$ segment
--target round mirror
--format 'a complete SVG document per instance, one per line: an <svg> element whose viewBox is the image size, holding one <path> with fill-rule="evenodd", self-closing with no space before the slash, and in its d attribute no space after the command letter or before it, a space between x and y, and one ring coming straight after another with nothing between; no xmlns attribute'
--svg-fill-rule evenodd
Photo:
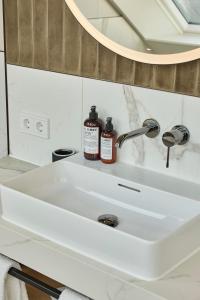
<svg viewBox="0 0 200 300"><path fill-rule="evenodd" d="M194 60L200 58L200 0L66 0L66 2L78 20L89 33L102 44L118 54L137 61L155 64L168 64L179 63Z"/></svg>

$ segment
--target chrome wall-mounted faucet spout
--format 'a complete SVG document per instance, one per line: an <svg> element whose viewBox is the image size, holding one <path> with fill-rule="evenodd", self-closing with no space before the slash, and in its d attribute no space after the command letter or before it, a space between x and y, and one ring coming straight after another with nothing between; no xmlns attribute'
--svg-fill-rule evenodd
<svg viewBox="0 0 200 300"><path fill-rule="evenodd" d="M121 148L125 141L129 140L130 139L135 138L142 135L145 135L150 138L155 138L160 132L160 126L158 122L156 120L152 119L149 119L145 120L142 127L138 129L123 134L119 136L116 142L116 147Z"/></svg>

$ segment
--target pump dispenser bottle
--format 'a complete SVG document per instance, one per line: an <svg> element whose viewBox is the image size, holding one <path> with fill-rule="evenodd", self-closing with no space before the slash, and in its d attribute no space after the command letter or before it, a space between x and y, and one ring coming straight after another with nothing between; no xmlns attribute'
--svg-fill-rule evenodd
<svg viewBox="0 0 200 300"><path fill-rule="evenodd" d="M101 138L101 154L100 154L102 163L111 164L116 162L117 150L115 146L117 135L116 137L116 133L113 128L112 119L113 118L109 117L106 120L106 124L105 129L102 133Z"/></svg>
<svg viewBox="0 0 200 300"><path fill-rule="evenodd" d="M84 157L89 160L99 160L100 158L100 139L101 135L102 127L100 120L98 118L98 114L96 111L96 106L92 106L89 114L89 118L85 120L84 125Z"/></svg>

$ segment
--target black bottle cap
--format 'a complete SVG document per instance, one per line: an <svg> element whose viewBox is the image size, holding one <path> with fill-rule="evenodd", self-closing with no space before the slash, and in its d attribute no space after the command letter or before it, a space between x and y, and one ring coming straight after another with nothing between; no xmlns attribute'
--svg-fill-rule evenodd
<svg viewBox="0 0 200 300"><path fill-rule="evenodd" d="M98 118L98 113L96 111L96 106L92 106L91 109L90 113L89 114L89 118L93 120L97 120Z"/></svg>
<svg viewBox="0 0 200 300"><path fill-rule="evenodd" d="M112 118L110 117L109 116L106 120L106 122L105 131L110 132L114 131L113 130Z"/></svg>

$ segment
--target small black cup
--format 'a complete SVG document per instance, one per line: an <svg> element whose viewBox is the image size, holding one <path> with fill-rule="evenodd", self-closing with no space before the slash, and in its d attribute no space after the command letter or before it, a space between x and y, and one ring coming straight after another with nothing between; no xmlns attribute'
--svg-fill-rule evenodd
<svg viewBox="0 0 200 300"><path fill-rule="evenodd" d="M76 150L75 149L67 148L65 149L60 149L56 150L53 152L52 153L52 162L55 162L62 159L66 158L75 154L76 154Z"/></svg>

